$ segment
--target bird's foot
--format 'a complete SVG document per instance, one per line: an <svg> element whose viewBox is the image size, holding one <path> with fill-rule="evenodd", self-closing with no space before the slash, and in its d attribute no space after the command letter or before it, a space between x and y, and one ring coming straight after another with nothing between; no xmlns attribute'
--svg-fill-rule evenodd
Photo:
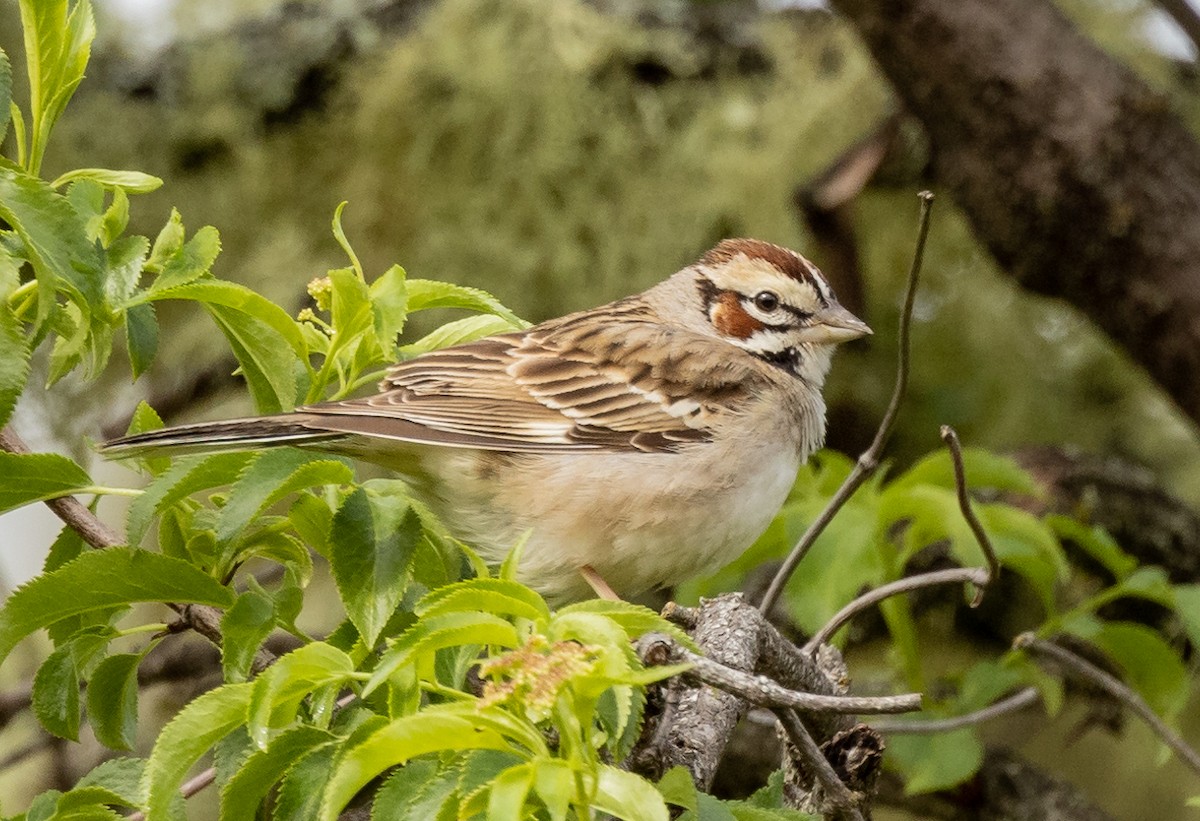
<svg viewBox="0 0 1200 821"><path fill-rule="evenodd" d="M599 598L612 601L621 601L620 597L597 572L596 570L589 565L583 565L579 570L580 574L587 583L593 590Z"/></svg>

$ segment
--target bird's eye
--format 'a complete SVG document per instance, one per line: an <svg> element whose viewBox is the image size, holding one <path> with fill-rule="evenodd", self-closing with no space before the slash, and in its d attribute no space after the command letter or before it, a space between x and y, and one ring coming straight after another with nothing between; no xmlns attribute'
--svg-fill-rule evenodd
<svg viewBox="0 0 1200 821"><path fill-rule="evenodd" d="M763 291L754 296L754 303L757 308L762 311L768 313L772 312L779 307L779 298L775 293L768 291Z"/></svg>

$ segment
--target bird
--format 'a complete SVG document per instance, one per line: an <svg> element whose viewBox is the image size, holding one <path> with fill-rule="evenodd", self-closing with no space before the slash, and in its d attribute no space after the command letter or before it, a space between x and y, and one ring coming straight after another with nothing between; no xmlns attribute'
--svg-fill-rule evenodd
<svg viewBox="0 0 1200 821"><path fill-rule="evenodd" d="M374 396L307 405L278 415L176 426L114 439L100 447L107 456L121 458L173 450L210 451L289 445L361 459L394 471L455 536L496 565L523 539L517 577L556 606L592 597L628 598L714 571L734 560L762 534L782 506L803 462L823 445L826 424L822 391L836 345L872 333L866 324L841 305L820 270L797 252L759 239L724 239L697 260L642 293L517 330L429 352L390 367Z"/></svg>

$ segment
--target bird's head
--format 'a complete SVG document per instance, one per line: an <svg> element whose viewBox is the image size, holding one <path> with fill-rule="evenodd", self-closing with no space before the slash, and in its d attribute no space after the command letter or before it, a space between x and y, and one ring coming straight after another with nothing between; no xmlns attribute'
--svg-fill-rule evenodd
<svg viewBox="0 0 1200 821"><path fill-rule="evenodd" d="M737 347L810 381L823 381L835 345L873 333L868 326L840 305L819 269L801 255L786 248L753 239L726 239L704 254L693 268L703 308L712 332Z"/></svg>

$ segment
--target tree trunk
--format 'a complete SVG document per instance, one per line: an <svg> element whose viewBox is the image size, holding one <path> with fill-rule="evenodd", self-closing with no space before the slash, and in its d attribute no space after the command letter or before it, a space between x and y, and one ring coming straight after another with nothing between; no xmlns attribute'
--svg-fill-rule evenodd
<svg viewBox="0 0 1200 821"><path fill-rule="evenodd" d="M910 110L925 123L934 149L933 171L967 213L979 238L1024 287L1072 302L1129 351L1193 419L1200 421L1200 244L1200 147L1165 99L1086 38L1048 0L833 0L833 5L852 22Z"/></svg>

